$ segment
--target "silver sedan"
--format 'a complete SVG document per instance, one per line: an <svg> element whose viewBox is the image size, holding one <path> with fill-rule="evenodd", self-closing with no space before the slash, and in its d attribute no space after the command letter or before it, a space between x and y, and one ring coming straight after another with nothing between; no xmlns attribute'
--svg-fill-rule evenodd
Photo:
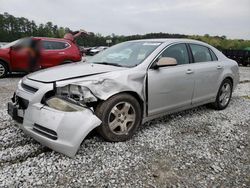
<svg viewBox="0 0 250 188"><path fill-rule="evenodd" d="M94 129L106 140L111 142L124 141L131 138L141 124L160 116L205 104L207 104L217 110L223 110L228 106L233 92L239 80L238 66L236 62L224 56L220 51L205 43L193 40L179 39L150 39L125 42L114 46L98 54L85 63L80 62L56 67L29 74L20 81L11 102L8 103L8 112L23 131L44 145L69 156L74 156L85 137Z"/></svg>

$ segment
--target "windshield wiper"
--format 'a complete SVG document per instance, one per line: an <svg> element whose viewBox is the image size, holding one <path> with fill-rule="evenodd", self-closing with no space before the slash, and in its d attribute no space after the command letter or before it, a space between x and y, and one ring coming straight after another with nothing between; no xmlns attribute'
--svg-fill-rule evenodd
<svg viewBox="0 0 250 188"><path fill-rule="evenodd" d="M97 64L110 65L120 67L124 67L122 65L114 63L104 62L96 62L93 64Z"/></svg>

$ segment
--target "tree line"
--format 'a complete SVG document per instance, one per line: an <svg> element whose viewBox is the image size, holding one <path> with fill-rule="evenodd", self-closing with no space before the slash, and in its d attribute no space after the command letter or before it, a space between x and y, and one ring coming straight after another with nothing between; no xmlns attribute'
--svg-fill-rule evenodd
<svg viewBox="0 0 250 188"><path fill-rule="evenodd" d="M141 35L132 35L128 36L111 34L111 35L106 36L96 33L91 32L89 36L80 37L76 42L81 46L96 46L107 45L106 40L112 39L112 45L122 42L130 40L142 39L155 38L187 38L199 40L210 44L222 50L225 49L242 49L250 47L250 40L232 39L227 39L226 36L211 36L207 34L203 36L193 35L176 34L162 33L152 33ZM62 38L67 32L71 32L71 29L67 27L63 27L55 25L51 22L47 22L46 24L36 24L35 21L22 17L16 17L7 13L3 13L5 14L0 14L0 42L9 42L25 37L33 36Z"/></svg>

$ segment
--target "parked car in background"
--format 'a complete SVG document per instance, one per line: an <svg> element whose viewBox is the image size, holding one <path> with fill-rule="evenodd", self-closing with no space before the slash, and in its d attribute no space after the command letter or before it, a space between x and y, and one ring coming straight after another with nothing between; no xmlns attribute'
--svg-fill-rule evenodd
<svg viewBox="0 0 250 188"><path fill-rule="evenodd" d="M0 78L5 77L7 73L16 72L30 72L31 63L30 60L30 53L36 53L36 66L38 69L42 69L59 65L67 63L80 61L82 56L80 51L77 45L73 42L69 40L58 38L29 37L27 38L23 38L10 43L5 45L0 48Z"/></svg>
<svg viewBox="0 0 250 188"><path fill-rule="evenodd" d="M100 47L96 47L92 48L89 52L89 55L93 55L91 56L95 55L100 52L107 49L109 47L105 46L98 46Z"/></svg>
<svg viewBox="0 0 250 188"><path fill-rule="evenodd" d="M82 46L78 46L79 49L82 56L85 56L86 54L86 49Z"/></svg>
<svg viewBox="0 0 250 188"><path fill-rule="evenodd" d="M228 106L233 92L239 81L238 64L225 56L215 48L205 43L193 40L183 39L151 39L149 40L139 40L126 42L115 45L91 58L88 62L56 67L43 71L39 71L28 75L21 80L11 102L8 103L8 112L24 132L43 144L57 151L70 156L74 156L83 140L96 127L99 134L108 141L116 142L130 139L142 123L164 115L205 104L209 105L218 110L223 110Z"/></svg>
<svg viewBox="0 0 250 188"><path fill-rule="evenodd" d="M90 50L96 47L84 47L84 51L86 55L90 55Z"/></svg>
<svg viewBox="0 0 250 188"><path fill-rule="evenodd" d="M224 55L225 55L229 58L234 60L238 62L236 63L243 65L243 66L247 66L250 65L250 50L224 50L222 51Z"/></svg>

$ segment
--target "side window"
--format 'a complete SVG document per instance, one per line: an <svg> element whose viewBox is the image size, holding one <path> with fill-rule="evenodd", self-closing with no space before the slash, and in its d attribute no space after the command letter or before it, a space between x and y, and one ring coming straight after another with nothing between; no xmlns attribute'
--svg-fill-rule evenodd
<svg viewBox="0 0 250 188"><path fill-rule="evenodd" d="M69 44L64 42L50 41L43 41L42 43L43 49L50 50L58 50L67 48L69 45Z"/></svg>
<svg viewBox="0 0 250 188"><path fill-rule="evenodd" d="M17 45L19 47L28 48L26 47L31 47L32 41L32 39L30 38L25 38L21 41L22 42Z"/></svg>
<svg viewBox="0 0 250 188"><path fill-rule="evenodd" d="M50 41L42 41L42 48L46 50L52 49L52 46Z"/></svg>
<svg viewBox="0 0 250 188"><path fill-rule="evenodd" d="M192 44L190 44L191 50L194 58L194 62L205 62L212 61L212 57L211 56L208 48L204 46L200 45Z"/></svg>
<svg viewBox="0 0 250 188"><path fill-rule="evenodd" d="M188 64L189 62L189 58L187 49L185 44L176 44L174 45L173 45L169 47L164 51L162 53L160 57L170 57L176 59L178 65L183 64Z"/></svg>
<svg viewBox="0 0 250 188"><path fill-rule="evenodd" d="M212 57L212 61L218 61L218 59L214 52L210 49L209 48L210 52L210 53Z"/></svg>

